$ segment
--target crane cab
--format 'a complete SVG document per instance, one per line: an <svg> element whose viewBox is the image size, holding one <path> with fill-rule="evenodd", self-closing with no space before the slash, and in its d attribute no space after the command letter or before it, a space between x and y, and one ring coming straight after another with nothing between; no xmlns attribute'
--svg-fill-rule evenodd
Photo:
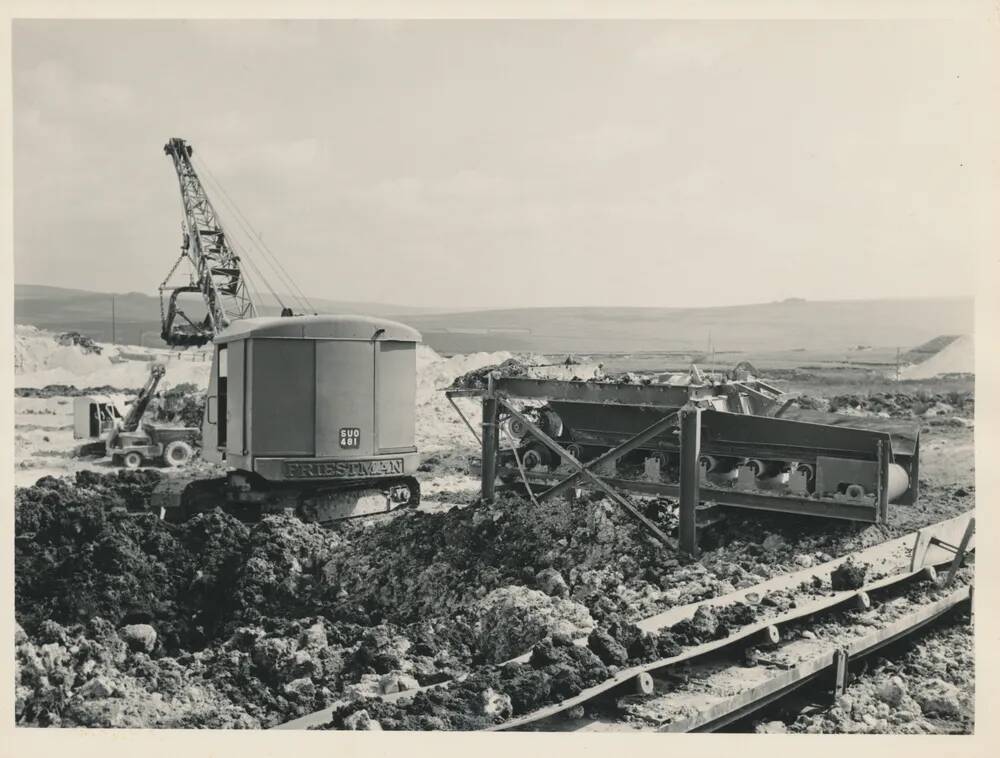
<svg viewBox="0 0 1000 758"><path fill-rule="evenodd" d="M74 439L85 440L96 440L106 438L113 429L122 422L122 416L116 404L109 397L93 395L74 397L74 418L73 433Z"/></svg>
<svg viewBox="0 0 1000 758"><path fill-rule="evenodd" d="M253 474L271 483L383 479L410 475L417 469L418 457L415 441L416 350L421 337L416 330L396 322L371 317L342 315L253 318L240 320L216 336L212 371L203 424L203 456L237 471Z"/></svg>

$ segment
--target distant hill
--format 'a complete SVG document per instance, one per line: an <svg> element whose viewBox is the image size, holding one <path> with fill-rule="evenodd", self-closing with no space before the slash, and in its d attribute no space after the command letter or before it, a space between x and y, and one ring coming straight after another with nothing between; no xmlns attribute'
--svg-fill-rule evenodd
<svg viewBox="0 0 1000 758"><path fill-rule="evenodd" d="M15 284L15 322L32 325L55 331L77 331L102 341L112 341L112 294L108 293L31 284ZM160 304L158 296L135 292L115 294L115 337L119 343L132 344L160 345ZM435 310L401 305L351 301L338 301L308 297L311 304L321 313L347 313L380 316L396 315L402 317ZM278 306L266 305L261 307L262 315L278 315ZM196 306L191 311L205 313L197 308L198 296L192 295L181 299ZM298 308L294 298L278 293L282 300ZM273 297L268 296L257 301L273 303Z"/></svg>
<svg viewBox="0 0 1000 758"><path fill-rule="evenodd" d="M910 349L943 334L973 334L973 299L969 298L901 299L841 301L805 301L797 298L774 303L707 308L533 308L442 313L399 305L332 301L310 298L320 312L376 315L403 321L421 331L425 342L440 352L455 353L502 350L559 353L666 351L672 350L715 351L794 350L842 350L861 345ZM20 284L15 286L15 321L57 331L75 330L103 341L111 341L111 294ZM124 344L159 344L159 298L139 293L116 295L116 338Z"/></svg>
<svg viewBox="0 0 1000 758"><path fill-rule="evenodd" d="M973 298L937 298L840 301L807 301L796 299L775 303L706 308L538 308L441 314L413 314L404 320L422 332L426 342L443 352L508 349L547 352L582 352L692 350L793 350L797 349L840 350L861 345L910 348L942 334L972 334L973 324Z"/></svg>

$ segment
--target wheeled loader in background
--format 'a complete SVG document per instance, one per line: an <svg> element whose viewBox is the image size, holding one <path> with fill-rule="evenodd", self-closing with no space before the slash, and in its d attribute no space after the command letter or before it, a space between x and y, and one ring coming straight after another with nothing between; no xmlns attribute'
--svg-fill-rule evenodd
<svg viewBox="0 0 1000 758"><path fill-rule="evenodd" d="M162 463L172 467L182 466L191 460L202 432L195 428L141 422L165 372L163 364L155 363L150 366L150 376L124 419L110 398L87 396L76 398L74 409L74 437L91 440L77 448L78 455L107 455L114 464L134 469L146 463Z"/></svg>

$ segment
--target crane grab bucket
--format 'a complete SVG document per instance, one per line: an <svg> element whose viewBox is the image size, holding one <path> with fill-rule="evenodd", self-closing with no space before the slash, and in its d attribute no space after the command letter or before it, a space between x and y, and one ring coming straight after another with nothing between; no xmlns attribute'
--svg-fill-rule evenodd
<svg viewBox="0 0 1000 758"><path fill-rule="evenodd" d="M218 215L191 161L193 149L182 139L170 138L163 150L172 160L179 183L184 214L181 253L160 287L162 338L170 346L194 346L206 344L233 321L257 316L257 311L241 268L240 260L223 229ZM198 293L207 312L203 319L193 319L178 305L178 296L185 293Z"/></svg>

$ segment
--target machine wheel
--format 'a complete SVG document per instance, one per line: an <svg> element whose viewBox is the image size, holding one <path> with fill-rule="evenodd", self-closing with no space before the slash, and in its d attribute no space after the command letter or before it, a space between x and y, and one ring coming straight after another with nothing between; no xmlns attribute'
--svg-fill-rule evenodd
<svg viewBox="0 0 1000 758"><path fill-rule="evenodd" d="M847 497L857 500L863 498L866 494L863 486L859 484L851 484L846 487L846 493Z"/></svg>
<svg viewBox="0 0 1000 758"><path fill-rule="evenodd" d="M125 467L129 469L137 469L143 464L143 457L138 451L131 451L122 455L122 462Z"/></svg>
<svg viewBox="0 0 1000 758"><path fill-rule="evenodd" d="M525 451L522 457L522 463L525 469L531 470L543 464L543 459L539 452L535 448L530 448Z"/></svg>
<svg viewBox="0 0 1000 758"><path fill-rule="evenodd" d="M174 440L165 447L163 455L164 462L171 467L179 467L189 462L193 456L193 449L190 444L182 440Z"/></svg>
<svg viewBox="0 0 1000 758"><path fill-rule="evenodd" d="M516 439L522 439L528 432L527 428L520 420L511 416L508 420L507 431Z"/></svg>

